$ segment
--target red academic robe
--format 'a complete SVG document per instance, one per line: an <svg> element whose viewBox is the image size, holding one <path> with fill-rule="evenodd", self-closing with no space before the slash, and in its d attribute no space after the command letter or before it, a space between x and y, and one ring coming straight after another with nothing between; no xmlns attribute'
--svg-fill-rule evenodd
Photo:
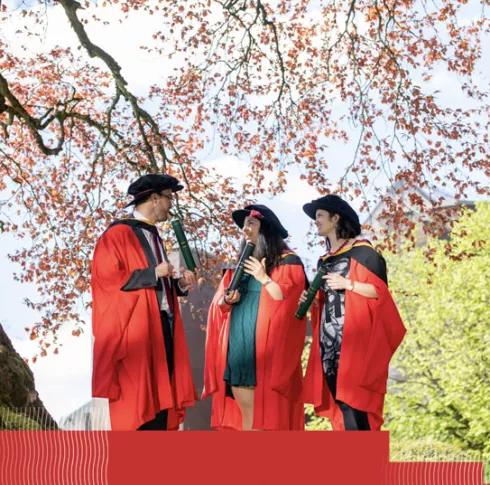
<svg viewBox="0 0 490 485"><path fill-rule="evenodd" d="M153 419L159 411L169 409L167 429L176 429L183 420L186 406L193 406L197 396L194 386L179 305L175 304L174 331L174 370L172 383L169 379L160 313L155 288L143 288L133 291L121 290L136 269L148 268L148 262L137 236L130 226L123 224L109 228L98 241L92 262L93 332L94 338L92 388L93 397L109 399L111 430L135 430L143 424Z"/></svg>
<svg viewBox="0 0 490 485"><path fill-rule="evenodd" d="M370 245L362 243L366 248L363 257L366 265L362 264L352 256L351 261L349 279L362 283L369 283L375 286L378 295L378 299L371 299L350 291L346 291L344 330L337 377L337 399L356 409L367 413L371 430L380 430L383 423L383 411L390 360L403 339L406 331L396 306L385 281L368 269L369 263L379 256ZM311 315L313 335L311 349L303 389L302 402L313 404L317 415L330 418L333 430L344 430L343 417L342 413L332 396L324 375L319 341L321 313L325 302L325 292L320 289L316 303L311 306Z"/></svg>
<svg viewBox="0 0 490 485"><path fill-rule="evenodd" d="M305 275L300 259L291 253L283 257L283 263L272 271L270 276L281 288L285 300L275 301L263 287L261 293L256 328L256 385L254 395L254 415L252 427L256 429L273 430L304 430L304 405L299 402L302 388L302 375L301 358L304 347L306 332L306 318L299 320L294 316L300 296L305 287ZM218 305L233 276L233 271L228 270L224 275L210 307L208 318L205 359L203 399L213 395L211 426L219 430L242 430L242 418L240 409L234 399L226 395L226 384L223 379L227 362L228 341L231 312L230 308Z"/></svg>

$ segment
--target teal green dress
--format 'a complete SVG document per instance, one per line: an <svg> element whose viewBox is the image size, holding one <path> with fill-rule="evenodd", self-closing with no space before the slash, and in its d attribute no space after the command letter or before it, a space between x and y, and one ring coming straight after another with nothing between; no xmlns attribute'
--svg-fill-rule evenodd
<svg viewBox="0 0 490 485"><path fill-rule="evenodd" d="M231 313L229 336L228 344L227 365L225 370L224 379L229 386L256 386L256 362L255 355L256 347L255 343L257 318L262 285L255 278L245 274L242 278L239 291L241 296L239 303L233 305Z"/></svg>

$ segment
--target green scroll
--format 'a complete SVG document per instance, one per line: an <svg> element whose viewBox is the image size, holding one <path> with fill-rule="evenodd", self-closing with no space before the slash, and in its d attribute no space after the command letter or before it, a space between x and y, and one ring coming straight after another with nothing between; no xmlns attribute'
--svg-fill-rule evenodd
<svg viewBox="0 0 490 485"><path fill-rule="evenodd" d="M196 268L196 265L193 257L186 237L179 219L174 219L170 222L173 228L183 257L185 261L188 270L194 272Z"/></svg>
<svg viewBox="0 0 490 485"><path fill-rule="evenodd" d="M315 296L320 288L324 283L323 277L327 274L327 269L321 265L314 279L307 292L306 299L303 303L301 303L295 315L296 318L301 319L305 316L315 297Z"/></svg>
<svg viewBox="0 0 490 485"><path fill-rule="evenodd" d="M245 247L243 251L231 282L226 292L228 295L232 291L239 289L240 282L243 276L244 272L244 264L247 259L252 255L255 248L255 244L248 242Z"/></svg>

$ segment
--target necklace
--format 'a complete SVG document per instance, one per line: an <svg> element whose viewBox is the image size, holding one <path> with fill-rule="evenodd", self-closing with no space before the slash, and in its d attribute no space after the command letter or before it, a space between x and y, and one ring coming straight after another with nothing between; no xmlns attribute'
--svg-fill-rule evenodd
<svg viewBox="0 0 490 485"><path fill-rule="evenodd" d="M332 252L331 252L329 248L327 255L328 253L328 256L332 256L338 253L348 244L349 240L346 240L336 251Z"/></svg>

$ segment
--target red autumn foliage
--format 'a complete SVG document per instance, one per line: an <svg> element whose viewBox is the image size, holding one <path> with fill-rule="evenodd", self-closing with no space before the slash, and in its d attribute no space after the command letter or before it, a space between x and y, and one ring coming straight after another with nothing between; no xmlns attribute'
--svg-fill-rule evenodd
<svg viewBox="0 0 490 485"><path fill-rule="evenodd" d="M97 6L90 2L39 0L39 5L10 10L3 4L0 19L4 24L20 13L34 25L19 29L15 46L0 38L0 186L5 196L3 229L15 233L22 248L9 257L20 266L16 279L37 285L40 300L26 303L44 316L28 331L33 339L41 339L44 354L47 338L54 340L61 325L69 321L79 325L73 335L81 332L80 302L89 310L89 267L95 241L126 201L125 187L140 173L165 172L182 179L187 189L179 194L177 211L195 248L212 251L216 259L200 261L207 271L223 257L230 257L238 231L229 224L229 211L259 195L281 193L286 187L290 169L300 169L300 178L323 192L334 182L347 197L362 197L362 210L367 213L380 200L385 205L381 215L389 217L397 229L398 241L386 235L377 242L391 250L401 238L412 238L413 221L406 218L404 195L423 214L433 211L441 200L428 208L414 189L450 188L458 198L466 198L470 190L488 194L488 183L471 174L490 175L488 86L477 81L476 70L482 55L482 43L488 34L487 2L472 2L477 15L468 14L466 0L452 2L353 0L328 1L288 0L267 3L260 0L107 0ZM158 17L160 30L148 33L141 48L163 62L180 61L163 83L151 86L144 97L132 92L108 41L99 46L88 34L91 25L104 21L108 39L112 25L103 19L105 7L128 17L145 14ZM53 10L63 11L78 41L77 49L64 44L42 54L21 55L18 43L56 27L48 22ZM200 161L215 146L222 152L247 161L251 174L239 187ZM451 107L430 84L437 70L458 80L468 104ZM351 161L330 160L329 146L349 142L355 147ZM387 195L374 185L379 176L403 188L395 196ZM436 222L424 230L437 234L449 214L440 213ZM340 180L330 180L329 166L346 164ZM264 181L271 172L275 180Z"/></svg>

